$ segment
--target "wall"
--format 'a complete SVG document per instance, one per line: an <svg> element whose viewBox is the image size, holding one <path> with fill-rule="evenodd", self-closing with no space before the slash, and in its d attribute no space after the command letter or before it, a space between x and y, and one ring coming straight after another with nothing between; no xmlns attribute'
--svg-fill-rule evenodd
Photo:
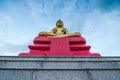
<svg viewBox="0 0 120 80"><path fill-rule="evenodd" d="M0 56L0 80L120 80L120 57L27 57L9 56Z"/></svg>

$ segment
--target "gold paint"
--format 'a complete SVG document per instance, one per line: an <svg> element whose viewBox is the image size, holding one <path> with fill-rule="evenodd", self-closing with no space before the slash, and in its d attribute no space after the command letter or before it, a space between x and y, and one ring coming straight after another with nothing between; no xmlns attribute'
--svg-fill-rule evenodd
<svg viewBox="0 0 120 80"><path fill-rule="evenodd" d="M56 23L56 27L51 30L53 31L49 32L41 32L37 35L41 36L54 37L68 37L81 36L79 32L71 33L69 34L68 30L67 29L63 27L63 22L59 19Z"/></svg>

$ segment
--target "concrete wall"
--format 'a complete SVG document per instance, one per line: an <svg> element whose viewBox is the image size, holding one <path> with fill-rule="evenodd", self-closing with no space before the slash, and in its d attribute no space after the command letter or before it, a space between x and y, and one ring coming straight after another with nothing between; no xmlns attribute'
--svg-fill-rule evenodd
<svg viewBox="0 0 120 80"><path fill-rule="evenodd" d="M8 57L1 56L0 59L0 80L120 80L120 57L84 57L26 57L10 56L6 56Z"/></svg>

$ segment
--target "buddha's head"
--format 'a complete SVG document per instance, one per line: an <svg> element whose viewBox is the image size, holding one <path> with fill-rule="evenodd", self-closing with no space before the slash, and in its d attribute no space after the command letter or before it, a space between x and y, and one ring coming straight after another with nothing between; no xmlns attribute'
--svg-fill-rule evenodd
<svg viewBox="0 0 120 80"><path fill-rule="evenodd" d="M56 23L56 27L63 27L63 22L59 19Z"/></svg>

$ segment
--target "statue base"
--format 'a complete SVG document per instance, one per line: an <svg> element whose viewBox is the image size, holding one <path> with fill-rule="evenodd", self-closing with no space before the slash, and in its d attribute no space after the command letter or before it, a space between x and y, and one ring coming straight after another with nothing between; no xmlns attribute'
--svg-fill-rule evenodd
<svg viewBox="0 0 120 80"><path fill-rule="evenodd" d="M57 38L47 37L39 36L35 38L33 42L34 42L34 45L30 45L28 46L30 50L30 52L26 53L22 53L18 55L21 56L89 56L98 57L101 55L97 53L90 53L89 51L91 47L91 46L86 45L86 41L83 37L77 36L79 37L71 37Z"/></svg>

